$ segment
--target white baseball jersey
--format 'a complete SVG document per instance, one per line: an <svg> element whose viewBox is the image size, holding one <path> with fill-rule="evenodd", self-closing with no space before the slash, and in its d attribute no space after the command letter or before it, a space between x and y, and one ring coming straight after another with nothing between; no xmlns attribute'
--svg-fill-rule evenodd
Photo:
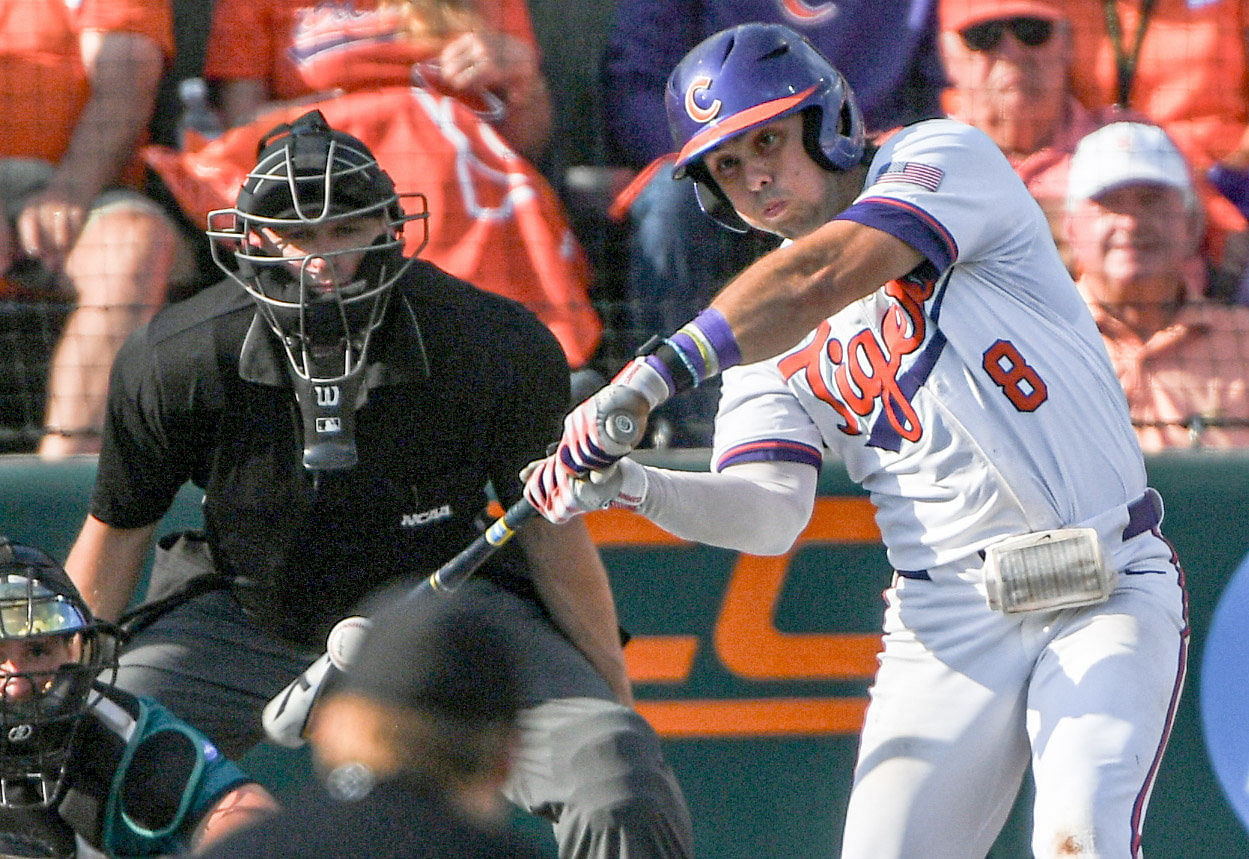
<svg viewBox="0 0 1249 859"><path fill-rule="evenodd" d="M1121 388L1091 316L1058 255L1045 216L995 144L979 130L951 120L931 120L905 128L885 143L871 162L865 190L840 217L887 231L923 253L929 262L905 282L892 282L827 319L796 348L778 358L725 371L713 456L715 470L751 460L791 460L819 465L824 447L843 458L850 477L870 491L890 560L897 570L923 570L966 558L1005 535L1076 525L1097 527L1110 554L1119 551L1127 506L1147 488L1144 464Z"/></svg>

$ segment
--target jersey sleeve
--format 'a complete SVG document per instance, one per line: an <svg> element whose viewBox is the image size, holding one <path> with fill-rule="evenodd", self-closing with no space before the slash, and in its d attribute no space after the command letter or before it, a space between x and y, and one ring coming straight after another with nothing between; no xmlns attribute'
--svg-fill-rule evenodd
<svg viewBox="0 0 1249 859"><path fill-rule="evenodd" d="M823 448L819 430L790 390L774 362L767 361L731 368L724 372L719 410L715 422L715 432L711 465L714 471L722 471L731 466L749 462L785 461L809 464L818 469L823 462Z"/></svg>
<svg viewBox="0 0 1249 859"><path fill-rule="evenodd" d="M132 335L117 355L110 378L103 438L90 510L91 514L107 524L121 528L139 527L159 520L168 509L180 488L191 477L194 443L204 431L189 410L173 407L186 404L192 397L191 371L172 374L171 379L185 383L180 394L165 386L158 370L157 350L148 336L149 329L144 327Z"/></svg>
<svg viewBox="0 0 1249 859"><path fill-rule="evenodd" d="M958 122L939 120L913 125L887 141L872 161L864 193L838 219L856 221L892 234L922 253L941 272L957 261L966 263L998 253L1022 225L1030 225L1039 213L1038 206L998 148L983 132Z"/></svg>

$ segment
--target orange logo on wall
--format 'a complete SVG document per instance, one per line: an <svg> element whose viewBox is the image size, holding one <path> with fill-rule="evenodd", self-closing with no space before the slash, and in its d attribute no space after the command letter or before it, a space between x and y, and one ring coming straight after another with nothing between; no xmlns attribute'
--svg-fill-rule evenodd
<svg viewBox="0 0 1249 859"><path fill-rule="evenodd" d="M788 555L775 557L739 555L729 579L712 636L712 645L721 664L734 675L750 681L835 680L868 680L875 674L880 634L819 633L789 633L776 629L774 616L791 558L800 548L814 544L858 544L880 542L872 504L866 497L819 497L810 523ZM839 734L858 734L868 700L860 697L791 697L729 700L693 699L637 702L637 709L662 736L670 738ZM630 676L635 682L680 684L688 681L701 640L692 635L635 636L624 650ZM585 517L591 534L601 548L675 547L688 544L638 516L624 511L604 510Z"/></svg>

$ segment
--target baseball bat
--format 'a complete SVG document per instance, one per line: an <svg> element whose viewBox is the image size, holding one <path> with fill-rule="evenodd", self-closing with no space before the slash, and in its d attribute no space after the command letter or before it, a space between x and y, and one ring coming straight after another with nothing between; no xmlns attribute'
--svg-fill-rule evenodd
<svg viewBox="0 0 1249 859"><path fill-rule="evenodd" d="M354 657L368 627L367 618L351 617L339 622L327 636L327 651L267 704L262 713L262 724L269 740L294 749L302 746L308 718L322 687L333 671L343 671ZM448 595L457 590L491 556L514 537L518 528L539 512L523 497L509 508L465 548L400 597L402 603L411 603L433 593ZM632 448L640 441L646 427L646 403L638 394L638 402L629 402L602 416L603 431L614 441Z"/></svg>

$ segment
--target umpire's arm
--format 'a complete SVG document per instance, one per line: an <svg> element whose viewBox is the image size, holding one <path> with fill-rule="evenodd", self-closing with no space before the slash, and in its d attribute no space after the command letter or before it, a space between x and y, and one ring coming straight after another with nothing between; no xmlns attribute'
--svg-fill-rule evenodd
<svg viewBox="0 0 1249 859"><path fill-rule="evenodd" d="M562 525L555 525L537 517L516 533L531 563L533 582L543 602L561 628L607 680L621 703L633 707L633 696L625 665L615 605L606 569L583 521L579 518Z"/></svg>
<svg viewBox="0 0 1249 859"><path fill-rule="evenodd" d="M139 582L157 523L131 528L115 528L89 514L65 564L66 570L97 618L115 623L127 606Z"/></svg>

